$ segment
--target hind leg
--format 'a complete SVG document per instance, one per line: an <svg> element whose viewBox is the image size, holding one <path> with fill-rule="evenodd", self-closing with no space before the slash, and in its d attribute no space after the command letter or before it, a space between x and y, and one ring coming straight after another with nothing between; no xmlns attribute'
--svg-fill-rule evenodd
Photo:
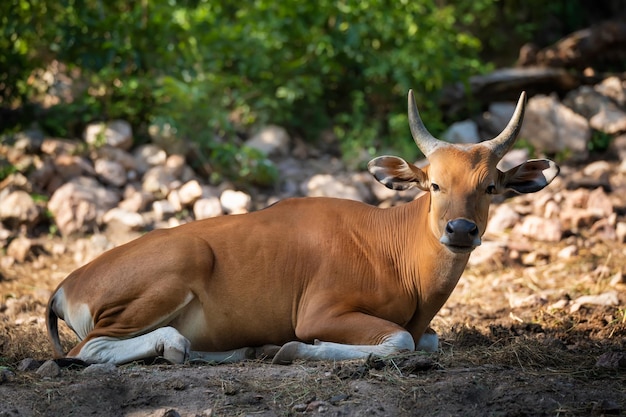
<svg viewBox="0 0 626 417"><path fill-rule="evenodd" d="M173 363L182 363L188 358L190 350L190 342L173 327L162 327L148 333L134 337L124 339L105 336L95 337L81 343L69 352L68 357L76 358L89 363L106 363L121 364L152 357L160 356Z"/></svg>

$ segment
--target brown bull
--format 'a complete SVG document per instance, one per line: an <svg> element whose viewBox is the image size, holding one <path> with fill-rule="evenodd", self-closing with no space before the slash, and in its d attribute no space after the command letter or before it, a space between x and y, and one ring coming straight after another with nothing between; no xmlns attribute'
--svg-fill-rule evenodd
<svg viewBox="0 0 626 417"><path fill-rule="evenodd" d="M159 355L177 364L190 358L220 362L240 360L264 352L273 352L275 363L288 363L296 359L339 360L391 354L403 350L437 350L437 336L429 330L429 323L448 298L460 278L472 250L481 243L492 195L511 190L526 194L542 190L558 174L559 168L550 160L530 160L504 173L495 166L513 144L523 120L526 93L522 93L513 117L503 132L492 140L474 145L455 145L437 140L424 128L410 90L408 99L410 128L416 143L431 164L423 170L398 157L383 156L370 161L369 170L382 184L394 189L419 188L429 192L406 205L383 209L348 200L325 198L288 199L258 212L201 220L171 229L153 231L136 240L113 249L70 274L59 286L48 303L47 329L57 356L63 356L56 320L62 318L82 341L66 355L90 363L106 362L123 363Z"/></svg>

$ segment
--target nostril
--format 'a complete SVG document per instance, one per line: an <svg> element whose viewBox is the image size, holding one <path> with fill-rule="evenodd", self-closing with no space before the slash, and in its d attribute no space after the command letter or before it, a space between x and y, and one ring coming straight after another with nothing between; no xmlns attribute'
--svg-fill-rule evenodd
<svg viewBox="0 0 626 417"><path fill-rule="evenodd" d="M478 233L478 229L477 225L473 222L463 219L454 219L456 220L449 221L446 226L446 233L451 234L463 234L472 236L476 236Z"/></svg>

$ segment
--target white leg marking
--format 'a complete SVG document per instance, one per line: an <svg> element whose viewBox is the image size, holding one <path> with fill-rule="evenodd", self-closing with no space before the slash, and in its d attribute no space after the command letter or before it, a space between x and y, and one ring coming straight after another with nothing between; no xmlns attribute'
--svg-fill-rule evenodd
<svg viewBox="0 0 626 417"><path fill-rule="evenodd" d="M88 363L108 363L121 364L133 361L152 357L161 356L173 363L183 363L187 358L189 354L190 342L173 327L162 327L146 334L137 336L127 339L121 339L109 337L97 337L87 342L76 357Z"/></svg>
<svg viewBox="0 0 626 417"><path fill-rule="evenodd" d="M366 358L370 355L381 356L386 356L404 350L415 351L415 344L413 338L409 332L398 332L388 337L380 345L350 345L327 342L316 341L314 345L298 342L290 342L284 345L274 358L273 363L290 363L295 359L318 360L344 360Z"/></svg>
<svg viewBox="0 0 626 417"><path fill-rule="evenodd" d="M437 352L439 347L439 339L437 333L424 333L418 342L416 350L428 352Z"/></svg>

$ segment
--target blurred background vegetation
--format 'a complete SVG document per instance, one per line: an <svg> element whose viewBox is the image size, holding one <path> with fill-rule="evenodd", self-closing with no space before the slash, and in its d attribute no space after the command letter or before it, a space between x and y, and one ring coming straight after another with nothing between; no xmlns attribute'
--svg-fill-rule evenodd
<svg viewBox="0 0 626 417"><path fill-rule="evenodd" d="M310 142L318 141L323 132L332 132L339 151L348 159L358 154L393 152L410 158L418 155L408 133L406 114L406 91L415 88L419 107L432 133L440 133L444 124L436 102L442 87L515 62L521 44L531 41L544 46L602 16L602 2L583 0L326 0L258 0L246 2L223 0L139 0L2 0L0 8L0 134L27 128L34 122L49 135L61 137L80 137L87 122L120 118L132 123L137 141L148 141L148 126L167 126L176 139L192 143L208 158L229 162L239 151L238 143L256 128L268 123L283 125L293 135ZM41 98L59 85L39 81L53 65L60 65L72 88L69 94L56 94L62 100L48 104Z"/></svg>

